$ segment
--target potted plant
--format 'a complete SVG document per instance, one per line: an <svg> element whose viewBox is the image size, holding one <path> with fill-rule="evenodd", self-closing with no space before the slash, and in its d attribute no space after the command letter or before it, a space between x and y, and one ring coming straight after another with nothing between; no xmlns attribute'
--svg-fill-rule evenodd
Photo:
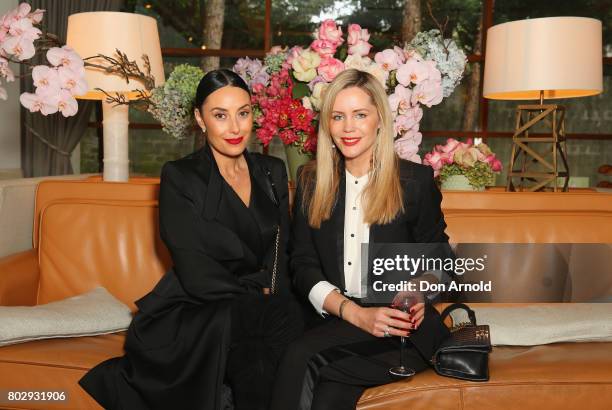
<svg viewBox="0 0 612 410"><path fill-rule="evenodd" d="M494 184L496 174L500 173L503 165L486 144L482 143L475 145L470 137L465 143L449 137L445 145L436 145L432 151L426 154L423 163L432 167L434 171L434 177L439 178L442 189L463 190L482 191L486 186Z"/></svg>

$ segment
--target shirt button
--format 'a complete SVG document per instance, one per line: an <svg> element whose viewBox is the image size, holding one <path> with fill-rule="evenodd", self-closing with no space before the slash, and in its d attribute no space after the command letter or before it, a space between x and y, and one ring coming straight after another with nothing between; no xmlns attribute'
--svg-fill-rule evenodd
<svg viewBox="0 0 612 410"><path fill-rule="evenodd" d="M355 234L351 234L351 237L355 237Z"/></svg>
<svg viewBox="0 0 612 410"><path fill-rule="evenodd" d="M356 210L357 210L357 207L354 207L351 209Z"/></svg>
<svg viewBox="0 0 612 410"><path fill-rule="evenodd" d="M349 266L353 264L349 261L348 264Z"/></svg>
<svg viewBox="0 0 612 410"><path fill-rule="evenodd" d="M358 184L358 181L356 179L355 184Z"/></svg>

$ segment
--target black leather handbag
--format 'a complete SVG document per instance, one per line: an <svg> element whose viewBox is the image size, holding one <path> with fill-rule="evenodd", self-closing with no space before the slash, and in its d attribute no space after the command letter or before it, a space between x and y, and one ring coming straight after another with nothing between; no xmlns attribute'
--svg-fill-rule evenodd
<svg viewBox="0 0 612 410"><path fill-rule="evenodd" d="M443 341L434 354L430 361L435 370L439 375L473 381L489 381L489 373L488 362L489 352L492 350L488 325L477 325L475 312L466 305L461 303L455 303L446 307L440 316L442 322L453 310L462 309L466 310L470 321L453 326L449 337Z"/></svg>

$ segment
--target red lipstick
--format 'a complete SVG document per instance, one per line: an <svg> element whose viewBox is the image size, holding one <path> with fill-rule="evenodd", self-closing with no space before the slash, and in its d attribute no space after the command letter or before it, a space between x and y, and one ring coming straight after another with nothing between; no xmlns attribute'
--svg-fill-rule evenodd
<svg viewBox="0 0 612 410"><path fill-rule="evenodd" d="M358 138L342 137L341 140L345 146L353 146L359 143L360 142L360 138Z"/></svg>
<svg viewBox="0 0 612 410"><path fill-rule="evenodd" d="M241 144L240 143L243 141L244 137L236 137L238 138L226 139L224 140L230 144L235 145Z"/></svg>

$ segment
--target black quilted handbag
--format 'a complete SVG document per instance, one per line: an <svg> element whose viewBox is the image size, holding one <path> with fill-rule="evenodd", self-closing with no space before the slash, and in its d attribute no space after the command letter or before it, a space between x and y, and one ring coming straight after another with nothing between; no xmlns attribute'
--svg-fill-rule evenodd
<svg viewBox="0 0 612 410"><path fill-rule="evenodd" d="M489 374L488 361L489 353L492 349L491 345L488 325L477 325L475 312L463 303L454 303L446 308L440 315L442 322L455 309L466 309L470 321L453 326L449 337L443 341L431 359L431 363L438 374L444 376L473 381L489 381Z"/></svg>

